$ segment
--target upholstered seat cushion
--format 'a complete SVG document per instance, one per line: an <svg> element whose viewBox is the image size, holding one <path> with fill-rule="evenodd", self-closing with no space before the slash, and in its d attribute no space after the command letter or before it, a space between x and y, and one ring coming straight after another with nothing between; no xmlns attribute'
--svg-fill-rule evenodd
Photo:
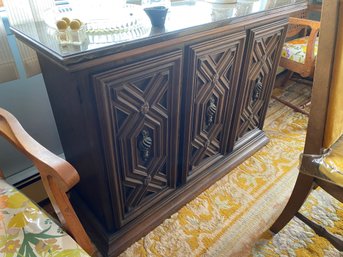
<svg viewBox="0 0 343 257"><path fill-rule="evenodd" d="M0 179L0 256L52 256L56 257L71 256L89 256L86 252L49 217L24 195L16 189L5 182L4 180Z"/></svg>
<svg viewBox="0 0 343 257"><path fill-rule="evenodd" d="M321 163L320 161L319 169L322 174L330 181L337 185L343 187L343 136L341 136L337 141L331 148L331 150L328 154L323 157Z"/></svg>
<svg viewBox="0 0 343 257"><path fill-rule="evenodd" d="M284 57L290 60L301 63L305 63L306 52L307 48L308 38L310 37L303 37L296 39L292 40L285 43L282 49L282 57ZM316 38L314 50L314 56L317 56L318 46L318 38Z"/></svg>

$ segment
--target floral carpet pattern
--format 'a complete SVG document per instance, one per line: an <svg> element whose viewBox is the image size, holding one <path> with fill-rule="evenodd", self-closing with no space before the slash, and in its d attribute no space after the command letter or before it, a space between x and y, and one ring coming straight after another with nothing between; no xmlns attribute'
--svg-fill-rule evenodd
<svg viewBox="0 0 343 257"><path fill-rule="evenodd" d="M296 217L291 220L291 221L283 230L276 235L273 235L270 231L263 234L253 247L250 257L266 257L264 256L273 257L285 256L304 257L322 257L326 256L335 257L339 257L343 256L343 253L338 251L330 245L328 241L318 236L307 226ZM313 191L300 211L304 215L317 223L325 227L331 233L335 234L339 237L343 238L343 204L339 202L324 191L319 188Z"/></svg>
<svg viewBox="0 0 343 257"><path fill-rule="evenodd" d="M301 225L296 219L275 237L266 232L281 212L290 195L298 173L298 167L299 155L303 149L307 123L307 117L290 109L275 101L271 100L264 129L271 142L230 173L217 182L140 240L139 240L119 256L124 257L147 256L152 257L185 256L236 256L240 257L247 256L259 257L272 256L341 256L325 239L319 239L310 229L300 230L306 225ZM319 191L314 191L304 207L304 213L313 213L313 218L321 216L324 225L330 226L335 233L342 234L343 230L342 224L343 208L329 196ZM309 98L310 90L308 86L292 84L288 87L286 91L274 90L274 94L292 101L294 104L301 105Z"/></svg>

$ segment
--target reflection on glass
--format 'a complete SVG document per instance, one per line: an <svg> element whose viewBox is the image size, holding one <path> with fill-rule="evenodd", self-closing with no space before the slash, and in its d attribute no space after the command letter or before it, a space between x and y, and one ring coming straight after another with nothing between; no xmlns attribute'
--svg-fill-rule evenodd
<svg viewBox="0 0 343 257"><path fill-rule="evenodd" d="M158 6L163 6L167 8L170 8L171 4L170 0L142 0L141 3L142 7L145 8L153 7Z"/></svg>
<svg viewBox="0 0 343 257"><path fill-rule="evenodd" d="M236 5L226 4L212 4L212 11L211 15L214 21L215 20L221 20L235 17L237 14L237 7Z"/></svg>
<svg viewBox="0 0 343 257"><path fill-rule="evenodd" d="M108 0L106 6L111 8L105 13L94 11L89 17L69 7L62 6L46 10L44 21L31 20L12 25L19 33L23 34L38 45L42 51L48 51L54 55L58 60L65 59L71 63L81 61L83 54L82 52L94 49L98 50L95 55L100 56L109 54L108 50L119 51L126 50L128 45L134 46L155 42L159 36L163 34L161 40L179 35L184 35L205 29L210 27L215 29L217 21L230 23L232 19L275 8L286 6L295 2L303 3L306 0L240 0L235 4L213 4L203 1L177 1L172 3L167 16L164 29L156 29L152 28L150 21L140 5L126 4L123 9L118 4L115 9L112 0ZM57 33L56 20L67 16L70 20L79 19L83 22L86 38L83 42L81 33L65 34L61 33L59 41ZM87 6L89 1L95 4L100 1L88 0L71 0L72 3L80 2ZM62 45L58 42L69 38L77 44ZM121 14L115 15L110 15L118 11ZM121 3L125 0L120 0L116 3ZM94 7L92 4L86 8ZM159 4L157 2L149 3L152 4ZM105 18L109 15L112 18Z"/></svg>

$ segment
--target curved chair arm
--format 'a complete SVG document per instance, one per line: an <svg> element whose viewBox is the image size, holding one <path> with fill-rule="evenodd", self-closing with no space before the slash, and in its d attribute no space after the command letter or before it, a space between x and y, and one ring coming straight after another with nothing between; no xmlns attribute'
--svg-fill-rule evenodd
<svg viewBox="0 0 343 257"><path fill-rule="evenodd" d="M20 151L28 157L32 161L39 171L44 187L58 217L64 228L68 232L72 235L82 248L90 254L94 254L94 249L89 238L79 220L66 194L73 186L77 184L80 178L79 175L72 165L63 159L57 156L45 148L32 138L23 128L17 119L11 114L0 107L0 135L4 136L11 143Z"/></svg>
<svg viewBox="0 0 343 257"><path fill-rule="evenodd" d="M62 190L66 192L79 182L79 176L76 170L68 162L52 153L31 137L23 128L16 118L12 114L5 110L0 108L0 133L6 138L20 151L33 161L39 170L42 177L50 176L54 178Z"/></svg>
<svg viewBox="0 0 343 257"><path fill-rule="evenodd" d="M315 46L315 42L319 34L320 24L320 22L301 18L290 17L289 19L289 23L290 25L294 25L305 26L310 27L311 31L308 40L306 52L305 63L303 64L295 64L299 66L303 66L303 67L299 69L299 73L303 76L305 77L310 75L313 73L314 67L315 57L314 52Z"/></svg>
<svg viewBox="0 0 343 257"><path fill-rule="evenodd" d="M306 55L305 64L309 63L309 64L313 62L315 58L314 57L314 50L316 38L318 37L320 26L320 22L306 19L303 19L290 17L289 20L289 24L296 25L307 26L311 28L311 34L310 32L307 48Z"/></svg>

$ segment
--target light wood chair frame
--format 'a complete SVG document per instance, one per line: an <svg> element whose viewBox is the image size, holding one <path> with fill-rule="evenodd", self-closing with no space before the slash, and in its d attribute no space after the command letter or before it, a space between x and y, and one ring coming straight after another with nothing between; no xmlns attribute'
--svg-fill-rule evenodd
<svg viewBox="0 0 343 257"><path fill-rule="evenodd" d="M319 34L320 22L301 18L289 17L289 26L298 26L301 28L305 27L305 26L310 28L310 34L308 38L305 61L304 63L297 62L281 56L280 62L280 66L286 69L299 74L303 77L312 77L314 72L315 64L315 60L316 58L314 53L316 37L317 38ZM294 30L287 34L287 37L292 37L296 36Z"/></svg>
<svg viewBox="0 0 343 257"><path fill-rule="evenodd" d="M314 77L312 96L311 100L312 104L305 143L304 154L315 155L321 155L324 138L324 133L327 115L329 97L330 93L330 86L333 72L335 56L336 35L339 28L338 23L339 11L339 7L343 5L343 0L326 0L323 4L321 24L322 28L317 58L317 65ZM322 187L326 191L338 200L343 202L343 188L300 172L297 179L296 183L290 198L284 210L272 226L270 230L277 234L295 215L313 228L315 232L319 235L325 236L336 248L342 251L342 242L333 237L325 230L312 224L305 217L298 213L298 211L305 201L315 185ZM305 161L301 163L300 170L310 169L311 163Z"/></svg>
<svg viewBox="0 0 343 257"><path fill-rule="evenodd" d="M96 251L76 214L68 198L67 193L73 186L77 184L80 178L78 173L73 166L63 159L57 156L42 146L27 133L16 118L10 113L0 107L0 134L5 138L21 152L29 158L38 170L44 187L56 213L62 225L63 229L73 237L76 241L85 251L91 255Z"/></svg>
<svg viewBox="0 0 343 257"><path fill-rule="evenodd" d="M319 34L320 22L306 19L302 18L290 17L289 20L289 24L290 26L287 34L287 38L292 38L299 34L303 28L310 28L310 34L308 38L305 61L304 63L297 62L281 56L279 66L287 69L287 73L285 77L281 82L281 86L284 86L289 79L293 76L294 72L299 74L303 77L313 77L315 67L316 57L314 53L315 47L315 42ZM304 114L308 116L310 114L302 108L284 100L279 97L272 95L273 98L300 113ZM307 31L307 29L304 30Z"/></svg>

